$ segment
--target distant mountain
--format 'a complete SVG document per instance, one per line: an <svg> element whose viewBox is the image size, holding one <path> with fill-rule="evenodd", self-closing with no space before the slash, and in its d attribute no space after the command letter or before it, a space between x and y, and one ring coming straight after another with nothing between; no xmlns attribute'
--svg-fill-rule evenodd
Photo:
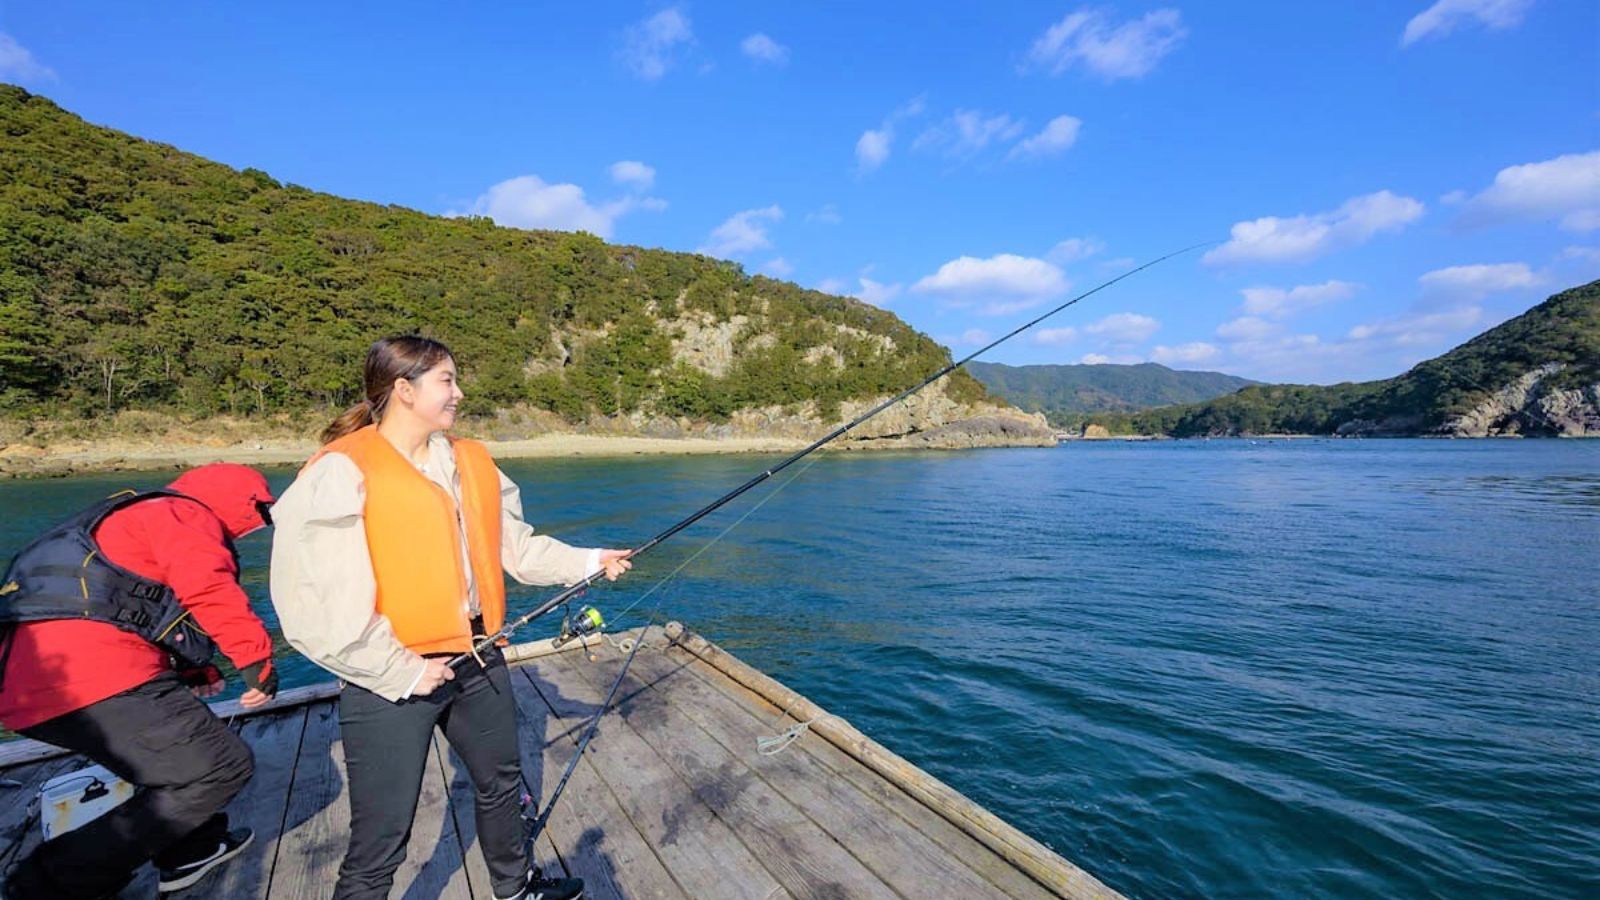
<svg viewBox="0 0 1600 900"><path fill-rule="evenodd" d="M1148 408L1210 400L1259 382L1215 372L1177 371L1155 363L1131 365L1038 365L1020 366L975 362L965 368L992 392L1024 410L1044 413L1055 426L1072 427L1081 424L1085 414L1099 412L1130 412Z"/></svg>
<svg viewBox="0 0 1600 900"><path fill-rule="evenodd" d="M1332 435L1459 436L1539 435L1600 436L1600 280L1556 294L1534 308L1393 379L1328 386L1286 385L1255 386L1213 401L1155 409L1129 415L1097 415L1092 420L1115 433L1165 434L1175 436L1283 433Z"/></svg>

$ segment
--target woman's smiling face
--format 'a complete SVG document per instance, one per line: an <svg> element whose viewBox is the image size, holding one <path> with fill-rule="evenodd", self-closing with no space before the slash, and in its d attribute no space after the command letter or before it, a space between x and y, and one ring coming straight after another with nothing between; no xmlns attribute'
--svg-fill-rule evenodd
<svg viewBox="0 0 1600 900"><path fill-rule="evenodd" d="M458 385L456 366L452 359L447 358L411 382L413 398L408 405L415 416L434 430L446 430L452 426L456 418L458 404L465 397Z"/></svg>

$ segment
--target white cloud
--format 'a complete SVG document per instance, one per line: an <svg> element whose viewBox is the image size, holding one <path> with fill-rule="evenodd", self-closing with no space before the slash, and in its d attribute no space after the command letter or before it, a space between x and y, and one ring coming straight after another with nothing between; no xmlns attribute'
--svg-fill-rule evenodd
<svg viewBox="0 0 1600 900"><path fill-rule="evenodd" d="M1339 300L1347 299L1355 293L1359 285L1345 281L1331 280L1321 284L1297 286L1286 290L1274 287L1255 287L1243 289L1241 293L1244 299L1243 310L1253 315L1264 315L1276 318L1285 318L1312 307Z"/></svg>
<svg viewBox="0 0 1600 900"><path fill-rule="evenodd" d="M1326 345L1314 334L1293 334L1237 341L1229 344L1225 350L1230 360L1229 371L1242 370L1253 372L1253 377L1263 377L1267 380L1304 381L1320 378L1330 364L1337 365L1338 360L1347 354L1342 345Z"/></svg>
<svg viewBox="0 0 1600 900"><path fill-rule="evenodd" d="M1089 365L1133 365L1145 361L1136 355L1119 354L1087 353L1079 359L1080 364Z"/></svg>
<svg viewBox="0 0 1600 900"><path fill-rule="evenodd" d="M693 33L690 21L680 8L675 6L661 11L628 27L625 31L619 57L626 66L642 79L654 81L662 78L674 64L678 48L693 43Z"/></svg>
<svg viewBox="0 0 1600 900"><path fill-rule="evenodd" d="M1051 120L1039 133L1025 139L1012 148L1008 158L1041 158L1056 155L1072 147L1076 141L1081 127L1081 120L1069 115L1062 115Z"/></svg>
<svg viewBox="0 0 1600 900"><path fill-rule="evenodd" d="M1160 9L1114 27L1106 11L1085 7L1068 15L1038 37L1028 52L1028 63L1058 76L1077 62L1107 81L1123 78L1139 78L1153 70L1160 60L1177 47L1187 34L1182 25L1180 12L1175 9Z"/></svg>
<svg viewBox="0 0 1600 900"><path fill-rule="evenodd" d="M1116 313L1105 317L1083 328L1084 332L1116 345L1130 345L1139 343L1151 337L1160 327L1160 322L1152 317L1133 313Z"/></svg>
<svg viewBox="0 0 1600 900"><path fill-rule="evenodd" d="M1281 326L1257 317L1244 316L1223 324L1216 329L1217 336L1227 341L1262 341L1277 335L1283 330Z"/></svg>
<svg viewBox="0 0 1600 900"><path fill-rule="evenodd" d="M1004 142L1012 140L1022 133L1025 124L1005 114L989 116L978 110L958 110L943 122L924 131L913 143L914 150L941 149L949 156L960 159L970 158L995 141Z"/></svg>
<svg viewBox="0 0 1600 900"><path fill-rule="evenodd" d="M1361 244L1380 232L1398 230L1422 217L1425 208L1420 201L1385 191L1351 198L1334 211L1315 214L1302 214L1289 218L1265 217L1232 225L1230 241L1204 255L1203 262L1212 265L1257 262L1302 262L1341 248Z"/></svg>
<svg viewBox="0 0 1600 900"><path fill-rule="evenodd" d="M883 128L864 131L857 141L855 152L858 170L863 173L871 171L881 166L889 157L893 138L893 128L886 124Z"/></svg>
<svg viewBox="0 0 1600 900"><path fill-rule="evenodd" d="M1049 346L1058 346L1073 342L1078 338L1078 332L1076 328L1068 326L1068 327L1042 329L1035 333L1034 341L1039 344Z"/></svg>
<svg viewBox="0 0 1600 900"><path fill-rule="evenodd" d="M638 191L648 191L652 186L656 172L654 168L641 162L624 160L614 163L608 168L613 181L618 184L631 187Z"/></svg>
<svg viewBox="0 0 1600 900"><path fill-rule="evenodd" d="M1564 248L1558 258L1562 260L1579 259L1591 262L1600 263L1600 247L1569 246Z"/></svg>
<svg viewBox="0 0 1600 900"><path fill-rule="evenodd" d="M665 200L647 197L628 197L596 205L588 201L582 188L574 184L549 184L533 174L512 178L493 185L466 210L447 212L449 216L470 215L487 216L500 225L528 229L547 229L589 232L603 238L611 238L617 218L637 210L659 211L666 208Z"/></svg>
<svg viewBox="0 0 1600 900"><path fill-rule="evenodd" d="M901 293L903 287L901 283L884 284L863 276L858 279L860 289L853 295L863 301L879 307L885 306Z"/></svg>
<svg viewBox="0 0 1600 900"><path fill-rule="evenodd" d="M891 112L878 128L864 131L856 143L855 152L858 174L865 174L881 166L889 158L897 123L920 115L926 103L922 97L917 97L905 105Z"/></svg>
<svg viewBox="0 0 1600 900"><path fill-rule="evenodd" d="M1484 264L1456 266L1431 271L1419 277L1419 282L1426 291L1442 294L1461 300L1478 300L1492 293L1538 287L1544 281L1524 263Z"/></svg>
<svg viewBox="0 0 1600 900"><path fill-rule="evenodd" d="M1550 160L1508 167L1497 173L1492 185L1467 201L1465 217L1469 224L1479 224L1514 219L1550 219L1561 217L1561 228L1581 232L1600 229L1600 150L1586 153L1565 155Z"/></svg>
<svg viewBox="0 0 1600 900"><path fill-rule="evenodd" d="M834 295L845 295L848 289L848 284L845 280L837 278L825 278L816 284L814 289L822 293Z"/></svg>
<svg viewBox="0 0 1600 900"><path fill-rule="evenodd" d="M1063 265L1083 260L1103 252L1106 248L1105 242L1093 237L1071 238L1060 241L1046 254L1046 258L1052 262Z"/></svg>
<svg viewBox="0 0 1600 900"><path fill-rule="evenodd" d="M763 265L762 270L779 278L785 278L794 272L794 266L781 256L768 261Z"/></svg>
<svg viewBox="0 0 1600 900"><path fill-rule="evenodd" d="M1165 365L1202 363L1217 358L1221 352L1216 346L1203 342L1191 342L1173 347L1159 345L1154 348L1151 354L1151 360Z"/></svg>
<svg viewBox="0 0 1600 900"><path fill-rule="evenodd" d="M52 82L57 80L57 75L52 69L39 63L28 49L24 47L8 34L0 33L0 79L11 80L18 83Z"/></svg>
<svg viewBox="0 0 1600 900"><path fill-rule="evenodd" d="M960 306L983 301L982 312L992 315L1000 315L1030 307L1047 298L1064 294L1071 285L1059 268L1044 260L1010 254L1000 254L986 259L963 256L945 263L934 273L918 280L911 288L913 292L939 295Z"/></svg>
<svg viewBox="0 0 1600 900"><path fill-rule="evenodd" d="M834 225L842 222L842 218L834 204L827 204L813 212L807 213L804 220L808 223L815 223L827 225Z"/></svg>
<svg viewBox="0 0 1600 900"><path fill-rule="evenodd" d="M724 258L772 246L767 230L767 224L783 220L783 211L778 205L747 210L736 213L713 230L706 244L697 249L697 253L709 256Z"/></svg>
<svg viewBox="0 0 1600 900"><path fill-rule="evenodd" d="M945 336L940 341L950 347L981 347L991 342L992 338L990 333L982 329L968 329L958 336Z"/></svg>
<svg viewBox="0 0 1600 900"><path fill-rule="evenodd" d="M1505 30L1519 25L1532 0L1439 0L1408 22L1401 40L1401 46L1408 46L1422 39L1447 35L1461 25L1475 21L1492 30Z"/></svg>
<svg viewBox="0 0 1600 900"><path fill-rule="evenodd" d="M1568 230L1579 232L1587 232L1600 230L1600 208L1575 211L1563 219L1562 226Z"/></svg>
<svg viewBox="0 0 1600 900"><path fill-rule="evenodd" d="M785 65L789 58L789 48L778 43L764 33L755 33L746 37L740 44L741 52L747 57L757 62L779 66Z"/></svg>
<svg viewBox="0 0 1600 900"><path fill-rule="evenodd" d="M1380 339L1392 346L1437 345L1450 338L1464 336L1463 332L1479 323L1482 317L1482 309L1475 305L1465 305L1457 308L1436 312L1414 313L1355 326L1348 333L1349 340L1360 342Z"/></svg>

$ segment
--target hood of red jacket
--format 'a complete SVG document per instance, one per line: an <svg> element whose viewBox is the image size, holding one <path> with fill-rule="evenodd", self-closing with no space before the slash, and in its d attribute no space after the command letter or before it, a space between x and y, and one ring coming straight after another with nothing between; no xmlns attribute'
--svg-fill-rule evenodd
<svg viewBox="0 0 1600 900"><path fill-rule="evenodd" d="M237 539L266 525L257 507L258 501L270 504L274 499L265 477L250 467L229 463L214 463L187 471L168 485L168 489L185 495L203 503L217 515L231 538Z"/></svg>

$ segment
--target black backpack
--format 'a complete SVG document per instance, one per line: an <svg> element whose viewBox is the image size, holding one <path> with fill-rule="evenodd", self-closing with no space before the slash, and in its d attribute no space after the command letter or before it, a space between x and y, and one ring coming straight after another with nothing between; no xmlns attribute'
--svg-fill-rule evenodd
<svg viewBox="0 0 1600 900"><path fill-rule="evenodd" d="M216 651L215 641L202 630L168 585L143 577L106 559L93 537L94 530L108 515L132 504L156 497L173 497L188 500L210 510L192 497L166 490L139 492L128 490L112 496L45 532L13 558L0 585L0 628L5 649L0 654L0 684L9 654L14 626L21 623L65 619L84 619L108 623L137 635L169 652L179 668L204 665ZM224 538L230 551L238 558L231 540Z"/></svg>

